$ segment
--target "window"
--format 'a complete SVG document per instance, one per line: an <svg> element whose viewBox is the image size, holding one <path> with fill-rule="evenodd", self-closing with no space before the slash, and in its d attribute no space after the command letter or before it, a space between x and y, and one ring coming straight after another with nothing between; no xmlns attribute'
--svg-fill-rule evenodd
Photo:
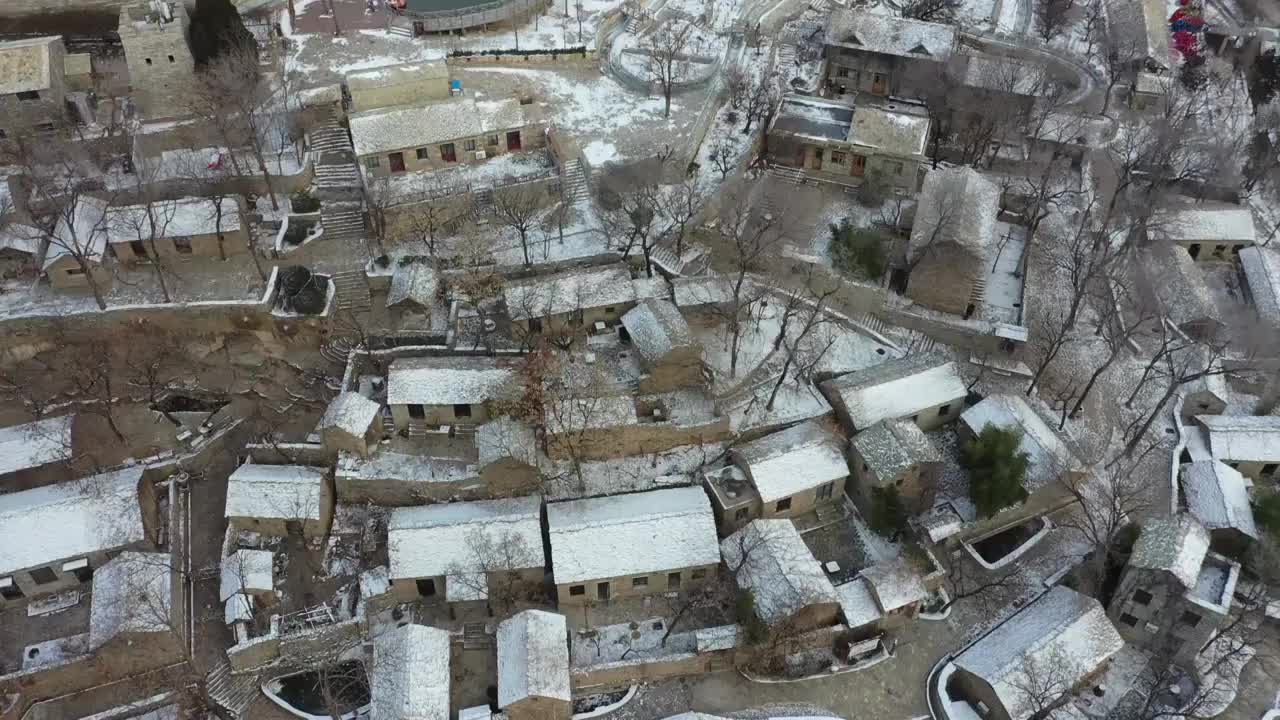
<svg viewBox="0 0 1280 720"><path fill-rule="evenodd" d="M41 567L29 571L29 575L34 583L42 585L53 583L58 579L54 571L46 567Z"/></svg>
<svg viewBox="0 0 1280 720"><path fill-rule="evenodd" d="M456 418L471 418L472 413L470 404L455 404L453 407L453 413Z"/></svg>
<svg viewBox="0 0 1280 720"><path fill-rule="evenodd" d="M66 275L75 276L83 275L86 273L82 268L76 267L72 268L68 268L66 271Z"/></svg>
<svg viewBox="0 0 1280 720"><path fill-rule="evenodd" d="M914 415L909 419L915 424L918 420L918 415Z"/></svg>
<svg viewBox="0 0 1280 720"><path fill-rule="evenodd" d="M746 519L749 517L750 509L746 507L738 509L735 513L734 517L735 521L741 521Z"/></svg>
<svg viewBox="0 0 1280 720"><path fill-rule="evenodd" d="M153 62L151 58L145 58L145 64L149 66L153 64Z"/></svg>
<svg viewBox="0 0 1280 720"><path fill-rule="evenodd" d="M415 582L419 596L424 597L431 597L436 595L436 588L434 579L428 579L417 579Z"/></svg>
<svg viewBox="0 0 1280 720"><path fill-rule="evenodd" d="M868 472L869 468L868 464L865 462L863 462L861 467L863 472Z"/></svg>
<svg viewBox="0 0 1280 720"><path fill-rule="evenodd" d="M464 149L469 152L474 152L477 148L477 142L473 139L469 139L464 142Z"/></svg>
<svg viewBox="0 0 1280 720"><path fill-rule="evenodd" d="M950 405L946 404L939 408L937 413L939 417L944 417L948 415L950 411Z"/></svg>
<svg viewBox="0 0 1280 720"><path fill-rule="evenodd" d="M425 409L423 405L419 404L410 404L407 406L409 417L415 419L425 419Z"/></svg>
<svg viewBox="0 0 1280 720"><path fill-rule="evenodd" d="M175 61L175 56L171 55L168 55L167 58L170 63L174 63Z"/></svg>
<svg viewBox="0 0 1280 720"><path fill-rule="evenodd" d="M833 494L834 483L826 483L818 488L817 493L817 499L822 500L831 498Z"/></svg>
<svg viewBox="0 0 1280 720"><path fill-rule="evenodd" d="M16 94L18 99L22 101L34 101L39 100L39 91L23 91Z"/></svg>
<svg viewBox="0 0 1280 720"><path fill-rule="evenodd" d="M1261 474L1267 476L1274 475L1279 468L1280 470L1280 464L1274 463L1265 464L1262 468Z"/></svg>
<svg viewBox="0 0 1280 720"><path fill-rule="evenodd" d="M1201 616L1191 611L1184 611L1179 622L1191 628L1195 628L1201 622Z"/></svg>
<svg viewBox="0 0 1280 720"><path fill-rule="evenodd" d="M364 160L364 165L367 171L377 171L380 166L379 158L375 157L366 157Z"/></svg>
<svg viewBox="0 0 1280 720"><path fill-rule="evenodd" d="M496 135L489 135L486 139L486 145L493 146L497 146L499 142L499 137Z"/></svg>
<svg viewBox="0 0 1280 720"><path fill-rule="evenodd" d="M647 587L648 585L648 577L636 577L632 579L632 588Z"/></svg>
<svg viewBox="0 0 1280 720"><path fill-rule="evenodd" d="M1139 589L1134 592L1132 597L1134 602L1144 606L1149 605L1153 598L1153 597L1149 592Z"/></svg>
<svg viewBox="0 0 1280 720"><path fill-rule="evenodd" d="M441 156L443 161L448 162L455 162L457 161L455 144L447 143L439 146Z"/></svg>
<svg viewBox="0 0 1280 720"><path fill-rule="evenodd" d="M792 501L790 497L776 502L775 509L778 513L790 509L792 505Z"/></svg>
<svg viewBox="0 0 1280 720"><path fill-rule="evenodd" d="M706 569L696 569L691 572L691 580L700 580L706 577Z"/></svg>
<svg viewBox="0 0 1280 720"><path fill-rule="evenodd" d="M904 164L900 162L892 162L888 164L891 172L898 175L902 174L904 168Z"/></svg>
<svg viewBox="0 0 1280 720"><path fill-rule="evenodd" d="M528 323L530 332L537 333L542 332L542 322L540 318L529 318Z"/></svg>
<svg viewBox="0 0 1280 720"><path fill-rule="evenodd" d="M4 130L0 128L0 139L3 139L7 137L7 136Z"/></svg>
<svg viewBox="0 0 1280 720"><path fill-rule="evenodd" d="M585 589L584 585L572 585L569 589L570 596L581 596L585 594Z"/></svg>
<svg viewBox="0 0 1280 720"><path fill-rule="evenodd" d="M667 585L668 589L678 589L681 585L682 577L680 572L673 572L667 574Z"/></svg>
<svg viewBox="0 0 1280 720"><path fill-rule="evenodd" d="M193 251L190 238L174 238L173 243L176 251L180 254L190 255Z"/></svg>
<svg viewBox="0 0 1280 720"><path fill-rule="evenodd" d="M846 153L837 151L833 151L831 154L831 162L835 164L844 164L846 160Z"/></svg>
<svg viewBox="0 0 1280 720"><path fill-rule="evenodd" d="M1136 627L1138 623L1138 619L1130 614L1124 613L1120 615L1120 621L1126 625L1130 627Z"/></svg>
<svg viewBox="0 0 1280 720"><path fill-rule="evenodd" d="M419 160L429 160L429 155L428 148L417 148L415 152L416 158Z"/></svg>
<svg viewBox="0 0 1280 720"><path fill-rule="evenodd" d="M844 67L837 67L836 72L836 77L845 78L849 76L849 69Z"/></svg>
<svg viewBox="0 0 1280 720"><path fill-rule="evenodd" d="M601 582L597 584L597 600L605 601L610 598L610 582Z"/></svg>
<svg viewBox="0 0 1280 720"><path fill-rule="evenodd" d="M13 581L11 577L0 578L0 598L7 600L14 600L24 597L22 591Z"/></svg>
<svg viewBox="0 0 1280 720"><path fill-rule="evenodd" d="M35 125L36 129L41 132L51 132L55 129L55 125L51 122L42 122Z"/></svg>
<svg viewBox="0 0 1280 720"><path fill-rule="evenodd" d="M604 308L605 313L611 315L616 313L616 307L612 306L608 306Z"/></svg>

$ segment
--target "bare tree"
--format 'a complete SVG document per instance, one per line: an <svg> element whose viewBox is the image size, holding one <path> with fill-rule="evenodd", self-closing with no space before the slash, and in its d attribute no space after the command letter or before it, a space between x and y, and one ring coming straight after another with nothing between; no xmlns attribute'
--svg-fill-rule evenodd
<svg viewBox="0 0 1280 720"><path fill-rule="evenodd" d="M536 553L519 534L510 531L500 532L478 528L468 532L464 540L469 556L467 563L451 562L445 573L449 582L457 582L469 590L472 596L486 596L489 609L497 619L505 618L517 610L520 603L536 600L541 594L541 583L529 580L528 573L530 569L540 570L542 563L540 547Z"/></svg>
<svg viewBox="0 0 1280 720"><path fill-rule="evenodd" d="M963 2L959 0L908 0L902 3L899 10L901 17L905 18L931 22L950 23L954 21L956 14L963 6Z"/></svg>
<svg viewBox="0 0 1280 720"><path fill-rule="evenodd" d="M725 322L726 337L730 358L730 378L736 378L740 346L746 326L767 294L767 290L750 281L748 275L764 270L768 262L780 248L784 230L783 218L769 215L753 216L750 198L744 195L730 201L721 214L720 239L728 248L729 272L725 278L709 282L709 291L726 297L716 297L709 307Z"/></svg>
<svg viewBox="0 0 1280 720"><path fill-rule="evenodd" d="M670 232L674 235L675 253L678 257L682 257L684 252L684 244L695 220L701 213L706 203L706 196L699 186L695 178L687 178L681 183L668 187L658 196L657 201L663 215L670 222Z"/></svg>
<svg viewBox="0 0 1280 720"><path fill-rule="evenodd" d="M647 71L650 80L658 84L664 99L664 117L670 117L671 100L675 87L687 78L690 59L688 55L690 41L696 28L692 23L684 21L675 21L652 33L645 37L644 49L647 54Z"/></svg>
<svg viewBox="0 0 1280 720"><path fill-rule="evenodd" d="M744 104L744 110L745 122L741 133L750 134L753 121L766 128L780 100L779 87L776 76L772 74L765 73L757 76L753 76L749 84Z"/></svg>
<svg viewBox="0 0 1280 720"><path fill-rule="evenodd" d="M1015 697L1013 701L1028 720L1046 720L1054 711L1071 701L1074 688L1069 672L1077 661L1067 656L1063 650L1055 646L1047 654L1022 653L1016 670L1010 674L1008 682L1013 689Z"/></svg>
<svg viewBox="0 0 1280 720"><path fill-rule="evenodd" d="M532 265L532 256L530 251L531 233L538 228L542 205L541 191L529 184L518 184L492 191L493 203L491 212L498 224L515 235L522 252L524 265L528 267Z"/></svg>
<svg viewBox="0 0 1280 720"><path fill-rule="evenodd" d="M1035 16L1037 33L1047 44L1069 27L1075 5L1075 0L1038 0L1036 7Z"/></svg>
<svg viewBox="0 0 1280 720"><path fill-rule="evenodd" d="M616 193L617 206L604 212L601 218L607 237L612 238L616 249L622 252L622 257L625 261L633 251L639 251L643 259L643 266L647 276L652 278L651 252L659 234L660 206L661 202L657 185L643 182L639 182Z"/></svg>

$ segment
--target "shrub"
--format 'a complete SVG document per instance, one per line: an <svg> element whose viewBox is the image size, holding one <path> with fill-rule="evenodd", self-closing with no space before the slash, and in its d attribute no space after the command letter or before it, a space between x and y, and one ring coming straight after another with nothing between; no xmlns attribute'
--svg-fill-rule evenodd
<svg viewBox="0 0 1280 720"><path fill-rule="evenodd" d="M1021 432L1015 429L988 424L977 436L965 444L962 450L962 462L970 473L970 496L979 512L984 516L991 516L1002 509L1021 502L1028 497L1023 485L1029 462L1027 453L1019 451Z"/></svg>
<svg viewBox="0 0 1280 720"><path fill-rule="evenodd" d="M1263 491L1256 494L1254 500L1254 516L1257 525L1275 538L1280 540L1280 493Z"/></svg>
<svg viewBox="0 0 1280 720"><path fill-rule="evenodd" d="M877 171L871 171L865 175L862 182L857 188L854 195L857 202L865 207L877 208L883 205L890 195L889 185L885 182L882 174Z"/></svg>
<svg viewBox="0 0 1280 720"><path fill-rule="evenodd" d="M837 269L856 277L873 281L877 281L882 277L887 265L885 245L890 239L874 229L854 227L848 219L844 219L837 225L830 225L831 237L830 254Z"/></svg>
<svg viewBox="0 0 1280 720"><path fill-rule="evenodd" d="M877 533L885 537L890 537L906 528L907 520L907 513L903 505L900 494L895 487L873 487L871 493L871 527Z"/></svg>
<svg viewBox="0 0 1280 720"><path fill-rule="evenodd" d="M279 296L281 306L286 310L303 314L318 314L323 311L328 288L328 279L315 275L303 266L289 266L282 269L279 276Z"/></svg>
<svg viewBox="0 0 1280 720"><path fill-rule="evenodd" d="M741 589L737 594L735 601L735 617L739 625L744 628L746 639L748 645L756 645L766 641L768 634L768 627L759 617L754 608L754 599L750 592Z"/></svg>
<svg viewBox="0 0 1280 720"><path fill-rule="evenodd" d="M293 212L298 213L312 213L320 210L321 206L321 201L305 191L298 191L291 195L290 202Z"/></svg>
<svg viewBox="0 0 1280 720"><path fill-rule="evenodd" d="M202 67L213 61L223 53L232 48L239 46L249 48L256 56L257 44L253 36L244 25L240 15L230 0L198 0L194 11L191 15L189 34L191 51L196 65Z"/></svg>

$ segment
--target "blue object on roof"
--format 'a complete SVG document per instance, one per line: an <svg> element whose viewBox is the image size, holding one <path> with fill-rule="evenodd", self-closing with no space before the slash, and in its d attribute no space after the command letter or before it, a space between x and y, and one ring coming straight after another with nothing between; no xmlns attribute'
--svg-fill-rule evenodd
<svg viewBox="0 0 1280 720"><path fill-rule="evenodd" d="M450 85L451 89L461 89L461 84L460 80L456 79L450 79Z"/></svg>

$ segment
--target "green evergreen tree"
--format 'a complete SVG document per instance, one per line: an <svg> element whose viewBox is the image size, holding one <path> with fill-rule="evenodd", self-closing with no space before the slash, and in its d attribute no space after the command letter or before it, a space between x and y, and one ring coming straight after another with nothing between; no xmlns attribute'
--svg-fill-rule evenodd
<svg viewBox="0 0 1280 720"><path fill-rule="evenodd" d="M197 0L196 8L191 16L190 43L192 54L197 67L204 67L225 52L228 48L237 47L252 48L256 55L257 43L245 26L237 10L230 0Z"/></svg>
<svg viewBox="0 0 1280 720"><path fill-rule="evenodd" d="M962 452L962 461L970 474L970 496L980 514L984 516L991 516L1002 509L1026 500L1027 494L1023 486L1029 462L1027 453L1019 451L1021 433L1018 429L1000 427L989 423L977 436L964 445Z"/></svg>
<svg viewBox="0 0 1280 720"><path fill-rule="evenodd" d="M885 247L889 240L875 229L854 227L847 218L837 224L830 224L831 239L830 254L836 268L855 277L875 281L879 280L885 270L887 262Z"/></svg>

